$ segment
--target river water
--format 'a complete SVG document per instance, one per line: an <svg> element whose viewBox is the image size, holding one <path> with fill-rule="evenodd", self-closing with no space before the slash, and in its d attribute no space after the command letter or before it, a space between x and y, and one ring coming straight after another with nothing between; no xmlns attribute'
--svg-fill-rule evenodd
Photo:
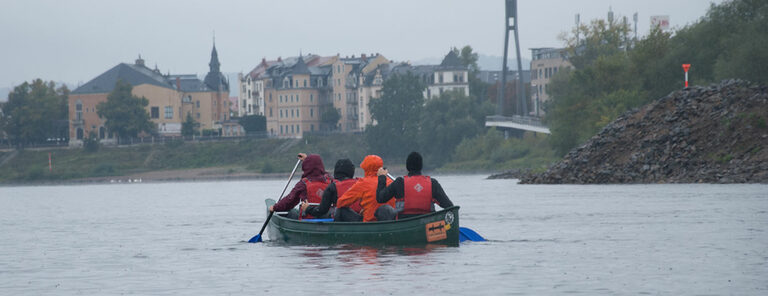
<svg viewBox="0 0 768 296"><path fill-rule="evenodd" d="M513 180L483 180L484 176L438 176L450 198L460 207L461 225L475 230L490 241L462 243L460 247L400 248L369 248L357 246L287 246L270 242L250 244L244 242L257 233L265 218L263 198L276 198L285 180L190 183L126 184L22 187L0 187L0 295L92 295L135 294L139 295L312 294L343 295L526 295L559 294L768 295L768 185L518 185Z"/></svg>

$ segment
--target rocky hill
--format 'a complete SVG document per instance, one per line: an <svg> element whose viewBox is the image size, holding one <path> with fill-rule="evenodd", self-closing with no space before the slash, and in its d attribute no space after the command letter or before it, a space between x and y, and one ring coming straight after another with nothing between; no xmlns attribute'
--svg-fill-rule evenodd
<svg viewBox="0 0 768 296"><path fill-rule="evenodd" d="M570 151L562 161L553 165L545 173L525 175L521 179L521 183L542 184L574 183L578 184L601 183L768 183L768 87L739 80L726 80L706 87L693 87L674 92L641 108L630 111L622 115L581 146Z"/></svg>

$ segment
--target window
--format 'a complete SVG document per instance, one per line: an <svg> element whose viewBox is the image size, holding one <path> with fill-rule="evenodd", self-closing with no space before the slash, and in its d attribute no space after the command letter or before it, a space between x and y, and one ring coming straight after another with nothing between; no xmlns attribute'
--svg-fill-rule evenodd
<svg viewBox="0 0 768 296"><path fill-rule="evenodd" d="M300 117L299 113L299 109L296 109L296 117Z"/></svg>
<svg viewBox="0 0 768 296"><path fill-rule="evenodd" d="M83 136L84 132L82 128L77 128L76 133L76 137L78 140L82 140L83 138Z"/></svg>
<svg viewBox="0 0 768 296"><path fill-rule="evenodd" d="M310 94L310 102L313 102L313 94Z"/></svg>
<svg viewBox="0 0 768 296"><path fill-rule="evenodd" d="M246 100L242 100L242 106L245 106L246 104Z"/></svg>
<svg viewBox="0 0 768 296"><path fill-rule="evenodd" d="M283 116L283 111L284 110L280 109L280 118L284 117Z"/></svg>
<svg viewBox="0 0 768 296"><path fill-rule="evenodd" d="M99 137L100 139L104 139L105 138L106 130L103 126L99 128Z"/></svg>
<svg viewBox="0 0 768 296"><path fill-rule="evenodd" d="M76 120L82 120L82 114L83 106L81 100L78 99L76 103Z"/></svg>
<svg viewBox="0 0 768 296"><path fill-rule="evenodd" d="M298 125L296 125L296 133L300 133L300 126Z"/></svg>
<svg viewBox="0 0 768 296"><path fill-rule="evenodd" d="M300 95L298 94L296 94L296 102L300 102Z"/></svg>
<svg viewBox="0 0 768 296"><path fill-rule="evenodd" d="M311 124L311 131L314 132L314 124Z"/></svg>
<svg viewBox="0 0 768 296"><path fill-rule="evenodd" d="M290 96L290 102L293 102L294 101L294 97L292 93Z"/></svg>
<svg viewBox="0 0 768 296"><path fill-rule="evenodd" d="M443 81L444 79L442 74L444 73L437 73L439 81L439 83L443 83Z"/></svg>
<svg viewBox="0 0 768 296"><path fill-rule="evenodd" d="M295 130L293 125L291 125L291 133L295 133Z"/></svg>
<svg viewBox="0 0 768 296"><path fill-rule="evenodd" d="M315 109L311 108L310 109L310 117L313 117L314 115L314 114L313 110Z"/></svg>
<svg viewBox="0 0 768 296"><path fill-rule="evenodd" d="M280 134L283 134L283 127L281 124L280 129Z"/></svg>
<svg viewBox="0 0 768 296"><path fill-rule="evenodd" d="M269 102L272 102L272 93L269 93Z"/></svg>
<svg viewBox="0 0 768 296"><path fill-rule="evenodd" d="M337 65L337 73L341 73L341 70L340 65Z"/></svg>
<svg viewBox="0 0 768 296"><path fill-rule="evenodd" d="M307 82L306 78L303 82L303 86L306 87L307 87Z"/></svg>
<svg viewBox="0 0 768 296"><path fill-rule="evenodd" d="M200 100L196 101L196 108L200 108L200 101L198 101Z"/></svg>
<svg viewBox="0 0 768 296"><path fill-rule="evenodd" d="M156 119L159 118L159 107L151 107L151 114L150 114L152 119Z"/></svg>
<svg viewBox="0 0 768 296"><path fill-rule="evenodd" d="M170 106L166 106L165 109L165 114L164 118L167 119L172 119L173 117L173 108Z"/></svg>

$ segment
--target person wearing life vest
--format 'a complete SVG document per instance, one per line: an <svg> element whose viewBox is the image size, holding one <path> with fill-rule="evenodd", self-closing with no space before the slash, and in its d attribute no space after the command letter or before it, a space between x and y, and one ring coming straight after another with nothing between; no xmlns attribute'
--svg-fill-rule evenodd
<svg viewBox="0 0 768 296"><path fill-rule="evenodd" d="M438 181L433 178L421 174L423 163L421 155L417 152L413 152L408 155L406 162L406 167L408 171L408 175L404 177L399 177L388 185L386 184L388 171L384 168L377 170L378 179L376 199L379 203L390 202L393 198L397 201L395 207L382 207L382 216L380 221L387 220L402 219L430 213L435 211L434 204L436 202L443 208L447 208L454 205L447 196Z"/></svg>
<svg viewBox="0 0 768 296"><path fill-rule="evenodd" d="M359 202L362 207L363 222L377 221L379 214L379 209L384 205L395 206L394 200L386 203L378 203L376 199L376 192L378 181L376 174L379 169L383 167L383 161L379 156L373 155L369 155L365 157L360 166L365 171L365 176L361 178L350 188L343 195L339 196L337 203L337 207L341 208L346 207L350 207Z"/></svg>
<svg viewBox="0 0 768 296"><path fill-rule="evenodd" d="M354 178L355 168L354 164L348 159L341 159L336 162L334 169L334 179L325 190L322 195L322 199L319 205L314 206L302 201L301 208L303 212L315 217L326 217L330 212L335 222L360 222L363 218L361 214L362 208L359 202L348 207L334 208L336 206L338 197L343 195L347 191L358 181Z"/></svg>
<svg viewBox="0 0 768 296"><path fill-rule="evenodd" d="M302 165L302 175L301 179L293 188L289 194L284 197L274 205L270 206L269 210L278 212L289 211L288 217L293 219L306 218L315 218L291 209L293 209L300 201L306 201L312 203L320 203L322 194L325 189L331 181L331 176L325 170L321 157L315 154L307 155L301 152L298 157L303 160Z"/></svg>

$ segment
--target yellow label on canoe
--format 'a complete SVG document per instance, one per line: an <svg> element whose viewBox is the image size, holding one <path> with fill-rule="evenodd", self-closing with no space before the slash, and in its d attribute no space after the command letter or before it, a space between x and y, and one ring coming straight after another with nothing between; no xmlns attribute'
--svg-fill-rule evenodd
<svg viewBox="0 0 768 296"><path fill-rule="evenodd" d="M446 225L444 221L439 221L426 224L426 237L428 242L439 241L447 238L446 230Z"/></svg>

